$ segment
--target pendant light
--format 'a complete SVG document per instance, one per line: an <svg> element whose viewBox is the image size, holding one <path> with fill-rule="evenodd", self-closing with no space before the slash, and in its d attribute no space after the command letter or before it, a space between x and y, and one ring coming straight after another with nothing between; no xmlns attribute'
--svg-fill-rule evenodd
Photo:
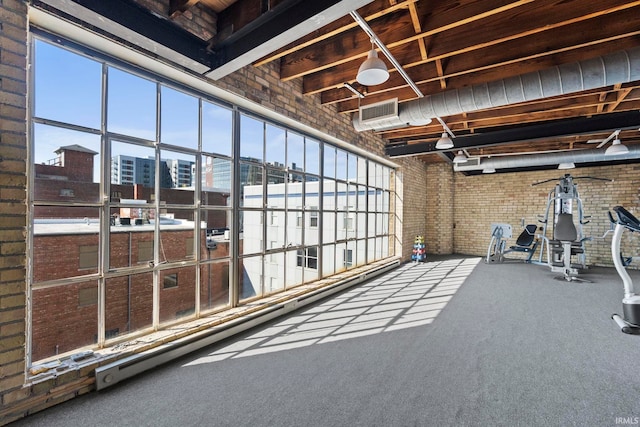
<svg viewBox="0 0 640 427"><path fill-rule="evenodd" d="M360 66L357 74L356 79L361 85L368 86L378 85L387 81L389 77L389 73L386 64L379 58L372 39L372 47L368 54L367 58Z"/></svg>

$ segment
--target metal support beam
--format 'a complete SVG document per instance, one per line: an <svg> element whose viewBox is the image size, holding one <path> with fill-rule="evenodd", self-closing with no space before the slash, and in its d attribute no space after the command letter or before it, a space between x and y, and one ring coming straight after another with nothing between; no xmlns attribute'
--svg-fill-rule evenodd
<svg viewBox="0 0 640 427"><path fill-rule="evenodd" d="M215 79L219 79L247 65L321 27L371 2L373 0L316 0L312 1L298 0L284 0L273 8L225 39L210 46L215 58L214 64L206 76Z"/></svg>
<svg viewBox="0 0 640 427"><path fill-rule="evenodd" d="M613 131L617 129L630 129L640 127L640 111L627 111L574 119L558 120L536 125L526 125L490 132L462 136L458 135L455 140L455 147L450 150L454 151L465 148L476 148L508 143L514 143L554 137L585 134L594 132ZM433 142L387 146L384 153L391 157L412 156L444 151L435 149L436 143L435 139Z"/></svg>
<svg viewBox="0 0 640 427"><path fill-rule="evenodd" d="M32 0L32 5L37 8L45 10L73 22L89 24L95 28L118 37L155 54L160 54L180 64L199 72L198 63L203 70L210 69L213 65L213 55L207 51L208 43L170 21L152 13L148 10L130 0ZM153 42L145 43L138 35ZM181 56L173 59L172 52L175 52ZM192 62L182 60L180 57L186 57ZM166 51L155 47L160 44Z"/></svg>

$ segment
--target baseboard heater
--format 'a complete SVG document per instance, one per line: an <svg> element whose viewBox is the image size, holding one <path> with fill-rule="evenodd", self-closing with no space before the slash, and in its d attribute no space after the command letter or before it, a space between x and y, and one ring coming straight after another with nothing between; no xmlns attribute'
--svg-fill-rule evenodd
<svg viewBox="0 0 640 427"><path fill-rule="evenodd" d="M127 357L97 368L95 372L96 384L96 389L101 390L133 376L210 345L303 307L393 269L400 265L400 261L397 259L337 282L329 286L317 289L244 316L237 318L203 331L198 332L140 353Z"/></svg>

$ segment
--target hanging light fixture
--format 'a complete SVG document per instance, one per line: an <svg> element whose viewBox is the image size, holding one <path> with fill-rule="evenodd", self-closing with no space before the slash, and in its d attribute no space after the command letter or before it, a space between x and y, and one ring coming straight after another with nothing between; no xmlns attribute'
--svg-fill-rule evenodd
<svg viewBox="0 0 640 427"><path fill-rule="evenodd" d="M389 77L389 73L386 64L378 56L373 40L371 40L372 47L368 54L367 58L360 66L357 74L356 79L360 84L367 86L379 85L387 81Z"/></svg>
<svg viewBox="0 0 640 427"><path fill-rule="evenodd" d="M467 161L467 157L463 151L461 150L459 150L456 155L453 159L453 163L463 163Z"/></svg>
<svg viewBox="0 0 640 427"><path fill-rule="evenodd" d="M454 147L453 141L452 140L448 135L446 132L443 132L440 139L439 138L436 144L436 149L449 149Z"/></svg>
<svg viewBox="0 0 640 427"><path fill-rule="evenodd" d="M483 174L487 174L496 173L496 169L492 167L484 167L482 171Z"/></svg>
<svg viewBox="0 0 640 427"><path fill-rule="evenodd" d="M563 162L559 164L557 169L562 170L575 168L575 164L572 162Z"/></svg>
<svg viewBox="0 0 640 427"><path fill-rule="evenodd" d="M617 138L613 140L612 145L607 148L605 152L605 156L624 154L628 153L628 149L625 145L621 144L621 140Z"/></svg>

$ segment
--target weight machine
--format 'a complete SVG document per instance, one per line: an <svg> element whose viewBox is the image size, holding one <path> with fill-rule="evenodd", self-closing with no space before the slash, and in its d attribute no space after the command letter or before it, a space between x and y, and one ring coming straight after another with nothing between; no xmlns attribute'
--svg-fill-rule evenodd
<svg viewBox="0 0 640 427"><path fill-rule="evenodd" d="M532 260L532 263L546 265L554 272L564 274L558 278L570 281L579 280L586 281L578 277L579 270L586 268L585 242L590 241L591 237L584 237L583 226L589 222L590 216L584 216L583 204L574 180L579 179L588 179L610 181L609 179L590 177L572 177L569 173L558 179L551 179L531 184L534 186L553 181L559 181L549 193L544 216L539 216L539 222L542 223L540 236L541 242L541 248L536 260Z"/></svg>

